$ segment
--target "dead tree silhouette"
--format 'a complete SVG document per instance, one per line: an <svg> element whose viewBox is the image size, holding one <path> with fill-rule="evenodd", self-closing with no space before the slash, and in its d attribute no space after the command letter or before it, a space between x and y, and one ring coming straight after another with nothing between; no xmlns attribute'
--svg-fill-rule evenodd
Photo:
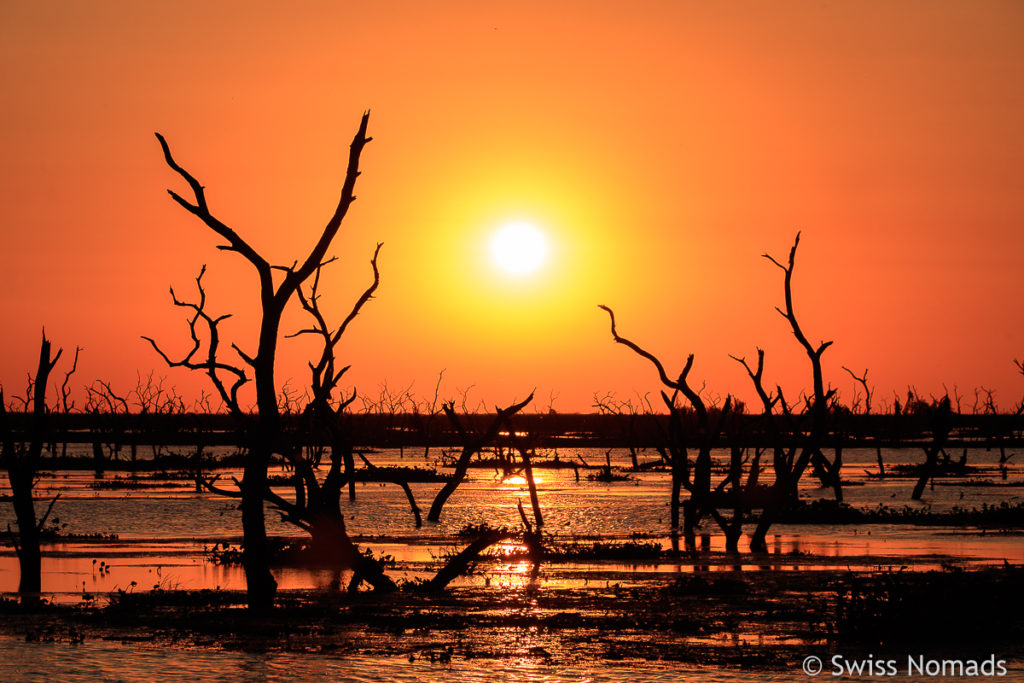
<svg viewBox="0 0 1024 683"><path fill-rule="evenodd" d="M828 416L830 404L836 390L825 390L821 360L822 354L833 342L821 342L816 348L809 342L798 321L793 304L792 281L800 238L798 232L785 265L766 253L762 256L784 271L784 288L785 310L777 307L778 312L787 320L796 339L804 349L811 363L813 387L813 393L805 402L805 414L809 414L810 424L806 432L799 426L783 396L781 388L777 388L777 400L795 438L787 449L781 445L780 434L776 433L775 456L773 460L775 479L750 543L751 550L765 552L767 532L784 508L797 500L799 483L808 465L815 461L818 465L819 477L833 485L837 500L842 500L840 473L841 461L829 462L822 452L822 445L828 433ZM771 410L773 397L764 390L761 378L763 367L763 352L759 350L758 370L753 372L743 361L767 412Z"/></svg>
<svg viewBox="0 0 1024 683"><path fill-rule="evenodd" d="M452 477L435 496L427 517L428 521L438 522L444 506L447 501L466 477L471 458L495 441L503 427L507 426L509 419L532 401L534 394L532 393L523 401L504 408L496 407L496 414L487 427L481 433L474 433L459 417L455 411L454 402L449 401L443 404L443 409L461 442L462 449L455 465L455 471Z"/></svg>
<svg viewBox="0 0 1024 683"><path fill-rule="evenodd" d="M842 369L848 373L854 380L862 386L865 396L864 410L863 415L866 417L871 415L873 391L869 386L867 381L868 369L866 368L861 376L856 375L850 368L842 365ZM876 447L876 456L878 467L878 477L885 477L884 461L882 451L882 447L879 443Z"/></svg>
<svg viewBox="0 0 1024 683"><path fill-rule="evenodd" d="M634 405L630 399L619 399L609 392L603 395L595 394L593 407L597 409L598 414L604 415L615 416L620 430L620 434L625 443L630 455L632 469L637 472L642 468L638 457L640 449L637 443L637 427L638 419L643 413L643 404Z"/></svg>
<svg viewBox="0 0 1024 683"><path fill-rule="evenodd" d="M759 484L761 450L756 448L752 457L746 457L742 448L731 448L727 475L713 488L711 484L711 449L728 424L731 413L738 411L730 395L722 408L714 415L701 396L687 381L695 359L691 353L677 379L671 380L659 358L617 333L615 315L608 306L599 306L610 315L612 338L654 365L662 384L674 391L672 396L661 392L669 413L667 459L672 471L671 523L673 530L678 529L680 506L683 513L683 532L687 547L694 547L696 527L704 516L712 516L725 533L727 549L737 550L745 513L760 507L762 512L751 541L751 548L756 551L764 550L767 531L785 507L797 501L799 481L807 467L813 463L821 480L832 486L838 500L843 499L840 478L841 457L839 449L832 463L822 453L822 445L828 432L828 415L835 390L825 390L821 357L832 341L813 347L803 332L794 310L792 280L800 236L798 232L786 265L766 254L766 258L784 271L785 308L776 308L788 322L795 337L807 353L812 367L813 395L805 400L805 414L810 416L810 428L805 432L779 387L773 392L766 390L763 382L764 351L759 348L756 370L742 358L731 356L743 366L754 385L762 404L764 423L772 443L775 480L768 490ZM687 399L694 416L689 426L675 399L680 393ZM698 452L691 469L687 448L696 446ZM788 433L780 429L775 413L778 406ZM680 505L679 497L682 488L690 493L689 499ZM744 465L750 468L744 482ZM730 518L723 514L722 509L731 511Z"/></svg>
<svg viewBox="0 0 1024 683"><path fill-rule="evenodd" d="M34 486L42 452L49 431L46 391L50 373L56 365L62 353L60 348L51 358L51 343L43 333L36 375L30 381L31 405L24 442L16 442L9 422L2 388L0 388L0 455L8 474L18 530L17 536L8 528L8 532L14 543L19 562L20 575L18 590L24 600L36 600L41 590L41 560L40 533L57 499L53 499L42 518L37 521L34 505Z"/></svg>
<svg viewBox="0 0 1024 683"><path fill-rule="evenodd" d="M248 603L251 610L266 611L273 606L277 584L269 569L270 556L263 508L268 489L268 469L273 453L284 450L275 373L275 362L282 315L286 307L301 286L324 263L328 250L353 202L361 152L371 138L366 135L369 112L365 112L351 144L345 178L337 206L305 259L290 266L274 266L233 229L212 214L207 203L204 186L173 158L170 147L162 135L156 134L168 166L188 184L193 196L192 202L172 190L167 190L173 200L198 218L226 242L219 249L239 254L254 268L259 278L260 325L255 354L250 355L235 343L232 347L242 363L229 363L218 356L219 335L217 327L227 316L212 317L206 310L205 293L201 283L202 271L197 279L199 302L181 301L171 292L174 305L191 310L193 315L188 324L194 347L180 360L172 360L151 338L145 337L168 365L205 372L233 416L237 419L246 441L247 453L240 486L243 535L243 566L246 574ZM253 416L243 411L238 401L238 391L249 379L246 368L251 370L256 392L256 411ZM205 357L201 353L202 343L197 329L202 321L208 334ZM274 281L274 272L284 273L278 285Z"/></svg>
<svg viewBox="0 0 1024 683"><path fill-rule="evenodd" d="M911 495L911 500L920 500L928 481L935 476L939 468L939 455L943 453L950 432L952 428L952 417L951 404L949 396L945 396L926 408L926 413L932 437L931 443L924 448L925 454L925 460L920 467L919 476Z"/></svg>
<svg viewBox="0 0 1024 683"><path fill-rule="evenodd" d="M671 527L675 533L679 527L679 512L682 507L684 540L688 548L696 548L695 531L703 516L711 514L715 506L714 494L719 493L722 487L713 492L711 486L712 448L732 408L732 396L727 397L723 408L714 416L698 392L694 391L687 381L695 358L691 353L677 379L672 380L659 359L630 340L618 335L614 311L607 306L599 305L610 316L612 340L625 346L654 365L662 384L674 391L672 398L662 391L663 399L670 413L669 437L667 446L672 477L672 491L670 500ZM675 404L674 396L681 392L689 403L696 417L697 455L691 468L688 453L688 442L681 412ZM680 503L681 489L686 489L690 495L689 500ZM724 518L715 516L719 523L724 523Z"/></svg>
<svg viewBox="0 0 1024 683"><path fill-rule="evenodd" d="M1020 415L1024 414L1024 397L1019 402L1015 408L1014 412L1016 415ZM1016 367L1021 375L1024 376L1024 360L1016 360L1015 358L1014 363L1015 367Z"/></svg>
<svg viewBox="0 0 1024 683"><path fill-rule="evenodd" d="M60 457L63 458L67 456L68 446L69 417L76 406L71 397L72 392L69 386L70 378L77 370L79 356L81 351L81 347L76 346L71 368L64 373L64 378L59 388L60 394L59 406L60 412L60 431L63 436L61 443ZM53 448L53 455L56 455L56 450Z"/></svg>
<svg viewBox="0 0 1024 683"><path fill-rule="evenodd" d="M354 575L349 584L349 591L356 591L363 580L382 593L396 590L396 584L385 575L379 563L359 551L348 535L340 505L343 490L355 482L354 444L346 410L356 398L355 393L335 401L334 391L350 365L336 370L336 348L349 325L372 298L381 281L377 261L382 244L378 244L371 261L373 281L356 302L351 311L336 329L329 325L320 307L319 287L323 264L317 268L308 294L298 290L297 294L302 306L314 320L312 326L287 336L292 338L308 334L318 337L322 343L321 356L315 363L310 361L312 397L303 410L300 428L313 443L303 448L303 438L293 439L282 448L283 454L293 468L294 500L289 500L267 487L264 499L279 512L283 520L310 533L310 541L303 555L303 565L353 569ZM322 439L330 445L330 463L328 471L322 480L317 476L321 453L313 446ZM236 492L216 486L217 477L203 479L204 488L226 496L239 496ZM409 498L419 527L419 513L406 481L399 482ZM368 468L376 469L364 456Z"/></svg>

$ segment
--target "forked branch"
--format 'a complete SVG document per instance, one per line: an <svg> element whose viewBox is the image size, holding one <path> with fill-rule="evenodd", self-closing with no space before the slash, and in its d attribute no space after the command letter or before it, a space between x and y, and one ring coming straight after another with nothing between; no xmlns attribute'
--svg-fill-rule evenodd
<svg viewBox="0 0 1024 683"><path fill-rule="evenodd" d="M364 306L372 299L380 283L380 275L378 267L378 257L383 244L378 242L370 262L373 275L373 281L354 304L352 309L336 330L332 331L319 307L320 294L319 289L320 278L323 266L331 263L334 259L329 260L316 268L309 294L303 294L301 287L296 291L302 306L314 319L313 327L303 329L289 336L294 337L306 334L315 334L323 339L323 347L320 359L316 364L308 363L313 375L313 390L314 398L329 401L332 393L343 375L350 367L346 366L335 373L335 350L349 325L359 314Z"/></svg>
<svg viewBox="0 0 1024 683"><path fill-rule="evenodd" d="M199 296L198 303L178 299L173 289L170 290L173 305L192 311L192 315L188 320L189 331L193 346L181 360L172 360L159 346L153 338L143 336L170 367L182 367L192 370L204 371L212 381L222 400L233 414L239 417L243 414L238 399L238 391L249 379L242 368L218 360L217 356L220 342L218 325L231 315L225 314L215 318L206 311L206 296L202 281L206 269L204 265L196 279ZM203 346L198 328L201 323L205 325L208 338L205 358L200 354ZM220 374L225 373L233 378L229 387Z"/></svg>
<svg viewBox="0 0 1024 683"><path fill-rule="evenodd" d="M824 387L821 365L821 357L824 352L833 342L829 341L824 341L816 348L811 345L801 328L796 316L793 303L792 284L792 277L794 272L796 255L800 239L799 231L789 254L788 265L784 265L767 253L762 256L784 271L785 312L780 307L775 308L789 323L794 335L806 352L812 363L815 404L819 409L824 410L826 402L835 391L830 390L827 394Z"/></svg>
<svg viewBox="0 0 1024 683"><path fill-rule="evenodd" d="M738 362L743 366L751 380L762 403L764 416L771 416L775 405L781 399L781 391L774 396L765 390L763 383L764 357L764 349L757 348L758 359L756 371L751 368L744 357L738 357L730 354L730 358Z"/></svg>
<svg viewBox="0 0 1024 683"><path fill-rule="evenodd" d="M193 192L195 203L190 202L172 190L168 190L168 194L180 205L199 218L216 233L225 239L229 244L218 247L223 250L238 252L256 268L264 285L272 283L269 263L262 257L243 239L231 228L212 215L209 209L205 195L205 188L194 176L174 160L168 143L160 133L155 133L163 151L166 164L181 176L188 184Z"/></svg>
<svg viewBox="0 0 1024 683"><path fill-rule="evenodd" d="M856 375L852 370L845 366L841 366L843 370L847 372L852 378L862 386L865 393L865 414L871 414L871 409L872 392L867 383L868 368L866 368L861 376Z"/></svg>
<svg viewBox="0 0 1024 683"><path fill-rule="evenodd" d="M671 380L660 360L654 355L628 339L620 336L617 332L615 316L613 311L610 307L603 305L598 306L609 314L611 325L611 333L615 342L622 344L653 364L658 372L661 382L672 389L682 392L698 414L701 424L705 424L707 420L707 411L705 403L698 393L689 386L687 378L692 368L694 357L693 353L688 356L683 369L676 380Z"/></svg>

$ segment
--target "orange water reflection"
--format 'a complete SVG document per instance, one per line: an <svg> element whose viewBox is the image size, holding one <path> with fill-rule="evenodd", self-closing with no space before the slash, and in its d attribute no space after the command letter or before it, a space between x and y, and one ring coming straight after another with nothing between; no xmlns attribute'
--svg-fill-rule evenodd
<svg viewBox="0 0 1024 683"><path fill-rule="evenodd" d="M240 567L219 565L209 561L200 548L192 548L184 553L180 547L165 547L166 554L125 555L119 552L76 552L72 554L50 554L45 546L42 567L42 584L44 593L59 603L99 597L119 590L146 591L158 588L165 590L198 590L202 589L245 590L244 572ZM352 572L320 569L279 568L273 571L281 590L330 590L346 586ZM16 557L10 552L0 555L0 592L14 592L17 588L19 569Z"/></svg>

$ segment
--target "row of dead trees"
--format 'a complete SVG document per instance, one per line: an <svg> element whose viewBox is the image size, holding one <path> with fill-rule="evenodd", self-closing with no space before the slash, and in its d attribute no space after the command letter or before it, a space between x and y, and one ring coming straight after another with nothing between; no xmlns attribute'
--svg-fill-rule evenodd
<svg viewBox="0 0 1024 683"><path fill-rule="evenodd" d="M828 340L813 346L804 333L795 312L792 282L800 238L798 234L785 264L766 254L765 258L784 271L784 307L777 308L809 359L813 391L799 408L788 403L780 385L773 388L764 380L765 352L757 348L757 363L753 366L743 357L733 357L746 371L762 404L763 426L771 436L772 445L767 449L755 448L750 455L737 445L731 448L727 474L715 483L712 477L712 450L722 434L732 430L735 401L728 395L722 407L710 410L691 378L695 357L690 353L681 371L672 377L660 359L636 343L618 333L614 312L608 306L601 306L610 316L612 338L652 364L664 388L660 396L670 415L669 428L664 436L663 457L670 463L672 486L670 502L672 530L679 531L681 514L682 534L687 548L695 548L697 527L706 517L715 520L725 536L727 550L736 551L746 520L757 521L749 543L753 551L765 551L767 532L783 511L798 499L798 485L810 465L823 484L832 487L838 500L842 500L841 448L829 459L823 447L828 430L829 406L835 392L825 388L821 358L832 342ZM762 458L766 450L770 452L774 480L768 485L761 483ZM695 425L686 425L680 401L684 401L697 420ZM775 417L779 412L785 417L788 428L784 433Z"/></svg>
<svg viewBox="0 0 1024 683"><path fill-rule="evenodd" d="M704 519L713 519L724 535L726 550L736 552L746 523L754 524L749 543L751 551L766 552L767 531L792 507L798 505L800 483L809 469L821 487L831 489L836 502L843 502L842 466L844 431L843 411L837 407L835 390L826 386L821 358L832 342L811 343L801 326L794 307L793 278L800 238L798 234L785 262L767 254L763 257L782 270L784 306L776 307L808 359L812 392L791 403L780 385L770 385L765 377L765 350L758 348L756 363L748 362L745 357L731 356L744 369L758 396L762 420L738 419L746 407L731 396L711 407L691 377L695 357L690 353L680 373L671 375L658 357L619 333L613 309L601 305L610 318L612 338L652 364L663 387L661 398L670 418L658 451L671 470L670 523L674 533L681 531L686 547L695 548L696 530ZM912 495L918 501L927 482L936 475L952 426L950 397L946 396L928 403L917 400L910 409L927 415L931 435ZM729 457L724 476L714 480L712 450L719 443L729 444ZM744 442L742 431L757 425L762 436L759 445L749 448L738 445ZM867 370L860 376L844 368L864 388L865 412L870 414L872 393L867 383ZM631 416L606 398L597 401L602 410ZM880 445L878 449L879 470L885 472ZM897 399L895 413L898 418L901 408ZM1024 375L1024 363L1016 363Z"/></svg>

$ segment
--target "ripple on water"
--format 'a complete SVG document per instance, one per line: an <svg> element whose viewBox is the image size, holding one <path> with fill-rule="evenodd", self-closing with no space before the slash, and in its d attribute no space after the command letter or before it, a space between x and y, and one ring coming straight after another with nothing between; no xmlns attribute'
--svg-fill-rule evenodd
<svg viewBox="0 0 1024 683"><path fill-rule="evenodd" d="M705 669L650 662L627 662L589 666L553 667L527 660L511 661L475 660L438 664L399 657L301 655L289 653L250 653L185 650L135 644L130 645L96 640L73 645L65 643L29 643L0 635L0 680L14 682L58 680L69 683L102 681L137 682L188 680L193 683L267 681L350 681L355 683L404 682L448 683L453 680L485 683L513 681L553 683L563 681L606 683L645 681L656 683L672 681L698 681L712 683L737 683L751 680L751 672ZM803 674L783 672L757 672L756 680L771 682L807 681Z"/></svg>

